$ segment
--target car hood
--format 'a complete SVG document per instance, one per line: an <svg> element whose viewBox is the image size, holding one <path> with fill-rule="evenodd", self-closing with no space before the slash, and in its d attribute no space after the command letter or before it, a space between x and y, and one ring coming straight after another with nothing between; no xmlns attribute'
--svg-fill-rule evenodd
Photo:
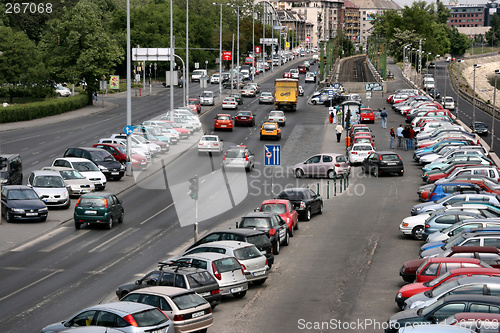
<svg viewBox="0 0 500 333"><path fill-rule="evenodd" d="M95 162L98 166L99 165L103 166L109 169L114 169L116 168L120 169L121 165L122 164L116 161L97 161Z"/></svg>
<svg viewBox="0 0 500 333"><path fill-rule="evenodd" d="M435 242L431 242L425 243L425 244L421 246L421 250L424 251L433 248L437 247L441 247L444 243L440 241L433 241Z"/></svg>
<svg viewBox="0 0 500 333"><path fill-rule="evenodd" d="M34 209L39 209L44 208L47 206L39 199L35 199L31 200L9 200L8 202L8 206L12 208L18 208L27 210Z"/></svg>
<svg viewBox="0 0 500 333"><path fill-rule="evenodd" d="M401 297L403 298L407 298L419 293L423 292L432 288L428 287L427 287L423 284L425 283L412 283L402 286L397 294L401 293Z"/></svg>
<svg viewBox="0 0 500 333"><path fill-rule="evenodd" d="M88 179L90 178L94 178L105 179L105 178L104 174L100 171L78 171Z"/></svg>
<svg viewBox="0 0 500 333"><path fill-rule="evenodd" d="M426 260L424 259L412 259L414 260L409 260L404 263L404 273L407 274L415 274L416 272L416 271L422 262Z"/></svg>
<svg viewBox="0 0 500 333"><path fill-rule="evenodd" d="M444 251L441 247L437 246L437 247L430 248L426 250L422 250L420 254L420 257L424 258L435 257L437 256Z"/></svg>
<svg viewBox="0 0 500 333"><path fill-rule="evenodd" d="M389 321L394 320L398 321L402 320L413 319L421 318L421 316L417 314L418 309L411 309L407 310L401 311L397 313L390 317Z"/></svg>
<svg viewBox="0 0 500 333"><path fill-rule="evenodd" d="M67 194L67 189L66 187L58 188L48 188L32 187L39 196L46 195L52 196L57 195L62 195Z"/></svg>
<svg viewBox="0 0 500 333"><path fill-rule="evenodd" d="M417 210L421 211L424 207L426 209L435 208L432 206L436 206L441 207L441 205L433 202L423 202L425 203L421 203L414 206L412 210ZM422 189L421 187L420 189Z"/></svg>
<svg viewBox="0 0 500 333"><path fill-rule="evenodd" d="M424 225L425 220L432 214L429 213L423 213L418 215L407 217L403 220L403 223L408 223L410 227L411 226L420 225Z"/></svg>

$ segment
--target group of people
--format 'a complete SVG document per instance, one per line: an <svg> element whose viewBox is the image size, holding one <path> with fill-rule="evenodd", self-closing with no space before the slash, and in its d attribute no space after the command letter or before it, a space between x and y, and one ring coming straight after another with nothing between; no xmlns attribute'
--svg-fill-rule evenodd
<svg viewBox="0 0 500 333"><path fill-rule="evenodd" d="M403 148L405 151L408 150L414 149L414 139L416 134L414 130L411 125L404 126L400 124L396 131L391 126L390 133L391 140L390 143L390 148L393 149L394 147L394 141L397 136L398 143L397 148L399 149Z"/></svg>

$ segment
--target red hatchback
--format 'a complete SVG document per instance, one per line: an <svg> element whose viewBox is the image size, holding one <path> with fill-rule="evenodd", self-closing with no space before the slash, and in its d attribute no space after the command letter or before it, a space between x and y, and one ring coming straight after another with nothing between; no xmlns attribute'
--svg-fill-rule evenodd
<svg viewBox="0 0 500 333"><path fill-rule="evenodd" d="M279 199L272 199L263 201L259 209L259 212L274 212L279 214L282 219L286 222L289 230L289 235L293 238L293 230L298 230L299 226L298 221L298 215L297 211L293 209L293 206L289 200Z"/></svg>
<svg viewBox="0 0 500 333"><path fill-rule="evenodd" d="M415 282L424 282L435 279L437 277L444 274L449 271L459 268L480 267L490 268L492 267L479 259L471 258L449 257L442 257L440 258L429 258L425 260L418 268L416 272L416 277Z"/></svg>
<svg viewBox="0 0 500 333"><path fill-rule="evenodd" d="M223 129L233 131L233 121L230 114L218 114L215 118L214 127L214 131L217 130L221 130Z"/></svg>
<svg viewBox="0 0 500 333"><path fill-rule="evenodd" d="M370 108L361 108L360 111L360 117L361 123L365 123L369 122L371 123L375 123L375 115L372 109Z"/></svg>
<svg viewBox="0 0 500 333"><path fill-rule="evenodd" d="M195 113L200 114L201 112L201 104L198 98L189 98L188 101L188 105L192 110Z"/></svg>
<svg viewBox="0 0 500 333"><path fill-rule="evenodd" d="M100 148L105 150L112 154L115 159L120 163L125 164L127 159L127 155L126 146L118 144L104 143L93 144L93 147ZM145 156L138 154L131 154L131 164L133 169L142 169L148 167L148 162Z"/></svg>
<svg viewBox="0 0 500 333"><path fill-rule="evenodd" d="M307 72L307 67L304 65L298 65L297 68L299 72L299 74L306 74Z"/></svg>

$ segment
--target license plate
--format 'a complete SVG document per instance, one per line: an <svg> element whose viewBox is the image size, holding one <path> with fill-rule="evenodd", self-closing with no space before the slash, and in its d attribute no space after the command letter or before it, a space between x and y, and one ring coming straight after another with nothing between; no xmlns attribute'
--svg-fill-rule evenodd
<svg viewBox="0 0 500 333"><path fill-rule="evenodd" d="M261 271L253 273L253 276L261 276L265 274L265 270L264 270L262 271Z"/></svg>
<svg viewBox="0 0 500 333"><path fill-rule="evenodd" d="M396 165L399 163L395 162L389 162L386 164L391 165Z"/></svg>
<svg viewBox="0 0 500 333"><path fill-rule="evenodd" d="M227 127L227 125L221 125L221 127Z"/></svg>
<svg viewBox="0 0 500 333"><path fill-rule="evenodd" d="M211 293L209 292L203 292L205 293L200 293L200 297L201 296L203 297L210 296Z"/></svg>
<svg viewBox="0 0 500 333"><path fill-rule="evenodd" d="M245 117L241 117L241 119L248 119Z"/></svg>
<svg viewBox="0 0 500 333"><path fill-rule="evenodd" d="M243 288L241 287L236 287L238 288L234 288L230 289L231 294L232 293L236 293L242 291Z"/></svg>
<svg viewBox="0 0 500 333"><path fill-rule="evenodd" d="M369 118L363 118L363 120L369 120Z"/></svg>
<svg viewBox="0 0 500 333"><path fill-rule="evenodd" d="M168 328L161 328L163 329L154 330L147 333L166 333L166 329Z"/></svg>
<svg viewBox="0 0 500 333"><path fill-rule="evenodd" d="M267 133L273 133L273 131L266 130Z"/></svg>
<svg viewBox="0 0 500 333"><path fill-rule="evenodd" d="M39 214L35 212L36 213L31 212L27 212L26 215L27 216L36 216Z"/></svg>
<svg viewBox="0 0 500 333"><path fill-rule="evenodd" d="M111 175L119 175L119 172L111 172Z"/></svg>
<svg viewBox="0 0 500 333"><path fill-rule="evenodd" d="M47 202L57 202L57 200L52 198L48 198L43 201Z"/></svg>
<svg viewBox="0 0 500 333"><path fill-rule="evenodd" d="M192 318L196 318L204 315L205 314L204 311L198 311L200 312L196 312L192 314Z"/></svg>
<svg viewBox="0 0 500 333"><path fill-rule="evenodd" d="M97 211L93 210L86 210L85 209L84 214L94 215L97 214Z"/></svg>

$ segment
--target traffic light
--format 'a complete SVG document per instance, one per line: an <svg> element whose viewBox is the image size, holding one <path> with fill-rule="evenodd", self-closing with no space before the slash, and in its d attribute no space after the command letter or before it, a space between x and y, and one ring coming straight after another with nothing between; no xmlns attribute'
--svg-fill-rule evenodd
<svg viewBox="0 0 500 333"><path fill-rule="evenodd" d="M198 176L192 177L194 178L189 179L189 183L190 197L195 200L199 199L198 198L199 188L199 181Z"/></svg>

